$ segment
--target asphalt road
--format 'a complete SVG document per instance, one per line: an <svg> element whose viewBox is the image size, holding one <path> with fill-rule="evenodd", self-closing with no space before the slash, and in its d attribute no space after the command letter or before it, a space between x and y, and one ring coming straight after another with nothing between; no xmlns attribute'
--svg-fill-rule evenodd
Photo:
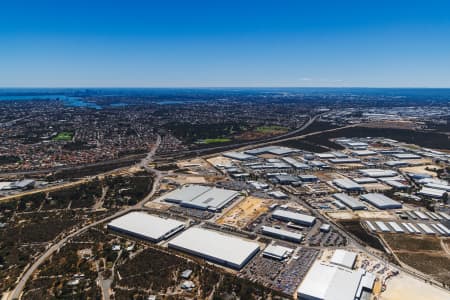
<svg viewBox="0 0 450 300"><path fill-rule="evenodd" d="M71 233L46 250L37 260L35 260L21 276L14 290L10 292L7 299L10 300L15 299L19 299L27 282L32 275L49 257L60 249L67 241L91 228L108 221L123 215L131 211L139 209L155 194L159 187L161 175L158 171L148 168L147 164L151 162L154 155L162 139L158 138L157 142L150 152L148 154L138 165L143 167L150 171L152 171L155 175L151 192L143 199L132 207L125 208L110 216L84 226L81 228Z"/></svg>
<svg viewBox="0 0 450 300"><path fill-rule="evenodd" d="M281 141L286 138L295 136L296 135L307 128L319 118L322 114L319 114L312 117L310 117L308 121L303 125L301 127L289 132L279 135L261 140L256 141L252 141L222 146L218 146L200 149L190 150L183 151L176 155L161 155L160 157L164 159L177 157L184 156L191 154L195 154L200 155L203 153L212 151L219 152L232 149L246 147L255 147L260 145L264 145Z"/></svg>

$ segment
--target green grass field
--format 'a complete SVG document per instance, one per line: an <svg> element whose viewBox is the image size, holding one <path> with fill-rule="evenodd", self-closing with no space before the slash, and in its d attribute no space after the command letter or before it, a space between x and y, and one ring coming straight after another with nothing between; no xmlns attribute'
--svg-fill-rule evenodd
<svg viewBox="0 0 450 300"><path fill-rule="evenodd" d="M74 133L68 132L59 132L61 133L57 133L59 134L52 139L55 141L68 141L72 140L73 134Z"/></svg>
<svg viewBox="0 0 450 300"><path fill-rule="evenodd" d="M284 132L288 131L288 128L281 126L273 125L271 126L260 126L255 129L255 131L264 133L279 132L281 131Z"/></svg>
<svg viewBox="0 0 450 300"><path fill-rule="evenodd" d="M196 143L201 144L208 144L219 143L223 143L233 141L229 138L213 138L209 139L206 139L200 140Z"/></svg>

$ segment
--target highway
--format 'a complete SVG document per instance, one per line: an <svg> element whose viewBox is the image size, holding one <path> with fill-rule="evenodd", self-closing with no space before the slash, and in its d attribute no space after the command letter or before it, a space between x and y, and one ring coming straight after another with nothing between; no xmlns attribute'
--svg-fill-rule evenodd
<svg viewBox="0 0 450 300"><path fill-rule="evenodd" d="M133 206L125 208L112 215L97 221L84 226L66 236L55 244L50 247L36 260L29 266L19 279L14 289L9 294L7 298L8 300L19 299L27 282L32 275L49 257L60 249L67 241L76 236L77 236L91 228L108 221L126 214L127 213L134 210L141 209L145 203L154 195L159 188L161 178L161 174L156 170L149 168L148 165L152 160L155 153L160 144L161 139L159 138L148 154L137 166L146 168L149 171L154 173L153 185L150 193L140 201Z"/></svg>
<svg viewBox="0 0 450 300"><path fill-rule="evenodd" d="M157 170L150 168L149 165L155 158L155 154L161 143L161 138L158 134L157 141L145 158L135 165L135 167L143 168L155 175L154 178L152 191L145 197L135 205L121 210L115 214L87 225L71 233L46 250L43 254L28 267L20 277L16 286L13 291L9 294L7 299L14 299L19 298L27 282L32 275L39 267L43 263L54 253L60 249L68 240L82 233L91 228L108 221L123 215L133 210L142 209L145 203L150 200L156 191L158 190L161 178L161 173ZM233 145L234 148L239 147L235 150L243 150L254 147L259 147L277 142L303 138L307 136L338 130L344 128L351 127L357 125L351 125L343 127L315 132L299 136L291 136L304 130L312 124L320 115L316 115L301 127L294 131L283 135L271 138L262 142L254 143L256 142L247 143L244 145ZM208 148L209 152L213 149L219 152L224 149L221 147L216 147L214 148ZM63 185L52 187L53 188L66 187ZM15 195L15 197L22 196L20 195ZM68 183L72 185L77 183Z"/></svg>
<svg viewBox="0 0 450 300"><path fill-rule="evenodd" d="M168 159L179 158L190 155L194 154L199 156L203 153L211 151L215 153L233 149L240 149L246 147L261 147L259 146L283 141L290 137L296 136L299 133L307 128L317 120L322 114L319 114L312 117L310 116L308 121L300 127L292 131L279 135L260 140L245 142L241 143L237 143L229 145L218 146L200 149L190 150L183 151L176 155L161 155L157 158Z"/></svg>
<svg viewBox="0 0 450 300"><path fill-rule="evenodd" d="M143 168L154 175L153 187L150 193L135 205L131 207L125 208L110 216L86 225L79 229L71 233L56 243L52 245L37 259L26 269L18 280L16 287L8 295L7 299L12 300L20 297L27 282L32 275L48 258L62 247L66 242L93 227L123 215L131 211L142 209L145 203L149 201L158 190L162 176L159 171L149 167L149 164L154 160L156 152L161 142L161 138L159 135L154 146L151 150L135 167ZM436 286L441 287L438 283L429 276L415 271L405 266L401 266L395 265L388 261L383 257L375 253L369 249L331 220L327 218L327 221L339 232L344 236L357 248L369 256L380 261L394 269L402 271L412 276L429 282L433 282ZM348 126L315 132L297 136L291 136L293 132L289 132L289 136L281 138L279 136L268 141L235 146L239 150L243 150L254 147L259 147L276 142L298 139L313 135L339 130L343 128L353 127L358 125L350 125ZM297 129L297 133L305 129L315 121L318 116L314 116L301 128ZM325 217L311 207L307 203L303 203L311 208L314 215L322 219ZM216 147L217 150L223 150L223 147Z"/></svg>

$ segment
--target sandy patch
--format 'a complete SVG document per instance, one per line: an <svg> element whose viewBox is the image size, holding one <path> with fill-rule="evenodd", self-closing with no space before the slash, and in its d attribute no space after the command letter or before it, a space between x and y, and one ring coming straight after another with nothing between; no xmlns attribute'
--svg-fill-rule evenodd
<svg viewBox="0 0 450 300"><path fill-rule="evenodd" d="M427 168L432 170L435 169L439 169L439 167L435 165L422 165L424 166L405 167L399 169L403 172L410 173L418 173L427 174L431 176L435 177L438 175L434 172L429 170L426 170Z"/></svg>
<svg viewBox="0 0 450 300"><path fill-rule="evenodd" d="M349 220L357 218L357 216L355 213L348 211L344 211L340 212L327 212L327 215L332 218L338 220Z"/></svg>
<svg viewBox="0 0 450 300"><path fill-rule="evenodd" d="M372 183L370 184L362 184L362 185L368 192L381 191L385 191L393 189L389 186L381 183Z"/></svg>
<svg viewBox="0 0 450 300"><path fill-rule="evenodd" d="M229 158L221 156L218 156L214 157L207 159L207 162L216 167L220 166L224 166L229 167L233 166L233 160Z"/></svg>
<svg viewBox="0 0 450 300"><path fill-rule="evenodd" d="M235 205L216 221L219 224L224 224L240 228L244 227L250 223L259 216L264 213L268 211L268 207L272 202L272 200L258 198L249 196Z"/></svg>
<svg viewBox="0 0 450 300"><path fill-rule="evenodd" d="M411 300L441 300L450 299L450 292L447 292L441 289L405 274L401 274L389 279L387 282L387 286L386 290L380 296L379 300L402 300L406 299Z"/></svg>
<svg viewBox="0 0 450 300"><path fill-rule="evenodd" d="M360 218L365 219L396 219L396 216L386 211L357 211L355 212Z"/></svg>

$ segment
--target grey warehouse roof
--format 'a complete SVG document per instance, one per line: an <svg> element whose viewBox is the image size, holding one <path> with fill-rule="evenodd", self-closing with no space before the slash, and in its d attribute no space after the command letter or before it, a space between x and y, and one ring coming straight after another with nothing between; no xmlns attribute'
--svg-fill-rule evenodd
<svg viewBox="0 0 450 300"><path fill-rule="evenodd" d="M337 194L333 194L333 197L343 203L347 206L351 208L353 210L360 210L368 208L360 201L359 200L344 193L335 193Z"/></svg>
<svg viewBox="0 0 450 300"><path fill-rule="evenodd" d="M276 218L280 218L293 221L294 222L306 224L311 225L314 223L316 218L312 216L294 212L289 211L285 210L277 209L272 214L272 216Z"/></svg>
<svg viewBox="0 0 450 300"><path fill-rule="evenodd" d="M333 182L337 187L342 188L348 190L363 190L364 188L360 185L352 180L344 178L345 179L337 179L333 180Z"/></svg>
<svg viewBox="0 0 450 300"><path fill-rule="evenodd" d="M201 209L206 209L214 211L219 210L239 195L237 191L197 185L188 185L181 188L171 192L161 197L164 201L178 203L183 206L186 206Z"/></svg>
<svg viewBox="0 0 450 300"><path fill-rule="evenodd" d="M356 253L347 251L342 249L337 249L334 253L330 261L333 264L345 267L351 269L352 269L355 263L357 257Z"/></svg>
<svg viewBox="0 0 450 300"><path fill-rule="evenodd" d="M272 236L277 236L291 240L299 242L303 239L303 236L304 235L293 232L285 230L267 226L262 226L262 228L261 228L263 233Z"/></svg>
<svg viewBox="0 0 450 300"><path fill-rule="evenodd" d="M367 194L361 195L361 198L366 201L380 209L397 208L401 208L402 204L382 194L376 193L371 193Z"/></svg>
<svg viewBox="0 0 450 300"><path fill-rule="evenodd" d="M316 261L308 272L297 291L299 299L333 300L350 300L359 299L358 291L363 281L365 282L364 277L370 274L360 270L356 271L325 264ZM366 287L371 290L370 286Z"/></svg>
<svg viewBox="0 0 450 300"><path fill-rule="evenodd" d="M249 160L256 159L257 157L240 152L236 152L233 151L229 152L228 152L221 154L225 157L231 158L233 159L245 161L243 160Z"/></svg>
<svg viewBox="0 0 450 300"><path fill-rule="evenodd" d="M158 241L164 239L181 230L185 227L185 223L171 219L165 219L142 212L131 212L108 223L109 228L127 233L135 236L154 241Z"/></svg>
<svg viewBox="0 0 450 300"><path fill-rule="evenodd" d="M397 172L392 170L376 169L360 169L362 170L358 170L364 175L370 177L378 178L381 177L390 177L395 176L398 174Z"/></svg>
<svg viewBox="0 0 450 300"><path fill-rule="evenodd" d="M258 243L253 242L237 237L215 231L199 228L191 228L169 241L168 245L173 248L190 253L191 254L202 257L211 261L238 269L242 268L248 260L256 254L260 248Z"/></svg>

